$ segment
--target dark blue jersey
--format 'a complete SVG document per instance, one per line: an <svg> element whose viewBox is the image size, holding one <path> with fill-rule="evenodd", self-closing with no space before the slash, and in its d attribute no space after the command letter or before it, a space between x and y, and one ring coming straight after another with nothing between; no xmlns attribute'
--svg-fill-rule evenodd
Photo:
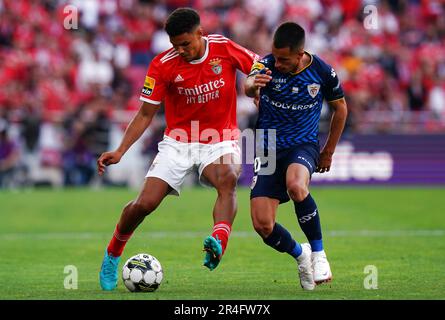
<svg viewBox="0 0 445 320"><path fill-rule="evenodd" d="M319 123L323 100L332 101L345 97L340 82L333 68L318 57L305 52L312 57L309 65L297 73L280 73L275 67L275 60L272 54L266 56L261 60L253 65L250 75L258 73L267 68L272 71L272 79L267 86L260 89L259 112L256 129L265 129L265 137L257 136L257 141L264 140L264 148L272 147L267 140L267 129L276 129L276 150L285 149L303 143L313 143L318 144Z"/></svg>

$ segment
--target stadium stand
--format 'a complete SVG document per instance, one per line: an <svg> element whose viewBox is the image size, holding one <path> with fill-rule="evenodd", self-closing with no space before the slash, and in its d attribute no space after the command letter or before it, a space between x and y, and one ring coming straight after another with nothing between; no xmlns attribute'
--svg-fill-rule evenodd
<svg viewBox="0 0 445 320"><path fill-rule="evenodd" d="M367 1L351 0L276 0L193 0L187 1L83 0L0 0L0 118L11 142L18 150L17 166L27 173L25 179L21 174L17 181L25 185L47 184L58 187L66 185L93 185L103 183L137 185L141 181L137 177L147 169L163 131L164 121L161 111L142 141L128 155L129 159L117 169L110 169L110 175L102 181L94 174L96 155L117 144L122 132L138 106L138 96L148 64L155 55L170 47L169 40L162 28L167 13L180 6L191 6L200 12L205 33L221 33L261 55L268 53L274 28L282 21L293 20L304 26L308 34L307 50L319 55L333 65L342 82L350 112L347 124L347 134L445 134L445 5L444 1L408 0ZM241 128L252 127L255 117L255 105L243 95L240 80L239 93L239 124ZM365 6L372 4L378 9L378 28L363 28L367 16ZM78 8L78 28L65 28L73 8ZM324 109L320 132L328 132L329 110Z"/></svg>

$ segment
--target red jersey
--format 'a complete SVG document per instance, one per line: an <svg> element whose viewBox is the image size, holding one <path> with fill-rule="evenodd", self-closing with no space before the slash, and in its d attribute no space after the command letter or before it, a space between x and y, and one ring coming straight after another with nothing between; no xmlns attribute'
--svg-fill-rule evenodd
<svg viewBox="0 0 445 320"><path fill-rule="evenodd" d="M172 48L156 56L149 66L140 98L143 101L153 104L158 105L165 99L165 113L167 126L165 134L179 141L187 142L213 143L225 140L238 140L238 134L236 116L236 69L241 70L245 74L249 73L252 65L259 57L259 56L228 39L220 35L209 35L205 38L206 48L203 57L197 60L187 62Z"/></svg>

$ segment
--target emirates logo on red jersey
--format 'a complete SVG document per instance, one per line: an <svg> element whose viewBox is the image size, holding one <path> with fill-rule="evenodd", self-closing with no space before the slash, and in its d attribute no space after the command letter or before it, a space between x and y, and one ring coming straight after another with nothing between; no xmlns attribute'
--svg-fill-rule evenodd
<svg viewBox="0 0 445 320"><path fill-rule="evenodd" d="M211 59L209 63L212 67L211 68L214 73L218 75L219 74L223 71L222 70L221 59L219 58L213 58L215 59Z"/></svg>
<svg viewBox="0 0 445 320"><path fill-rule="evenodd" d="M224 78L223 80L222 76L219 80L209 81L208 83L192 86L194 87L177 87L178 93L179 95L183 95L187 96L187 104L192 103L205 103L211 100L219 99L219 89L223 88L225 84Z"/></svg>
<svg viewBox="0 0 445 320"><path fill-rule="evenodd" d="M217 90L224 86L225 82L223 78L213 81L208 81L210 82L204 84L196 85L193 87L186 88L182 87L177 87L178 91L178 94L182 95L191 96L196 96Z"/></svg>

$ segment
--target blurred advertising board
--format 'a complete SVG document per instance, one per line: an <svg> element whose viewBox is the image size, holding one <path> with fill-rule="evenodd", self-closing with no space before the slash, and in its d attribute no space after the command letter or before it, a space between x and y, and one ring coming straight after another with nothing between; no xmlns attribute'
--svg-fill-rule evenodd
<svg viewBox="0 0 445 320"><path fill-rule="evenodd" d="M340 142L337 147L330 172L321 174L315 173L312 177L312 185L323 185L360 184L364 185L383 184L414 184L445 185L445 135L357 135L345 136ZM244 165L240 183L244 185L249 185L253 175L252 170L252 165Z"/></svg>

